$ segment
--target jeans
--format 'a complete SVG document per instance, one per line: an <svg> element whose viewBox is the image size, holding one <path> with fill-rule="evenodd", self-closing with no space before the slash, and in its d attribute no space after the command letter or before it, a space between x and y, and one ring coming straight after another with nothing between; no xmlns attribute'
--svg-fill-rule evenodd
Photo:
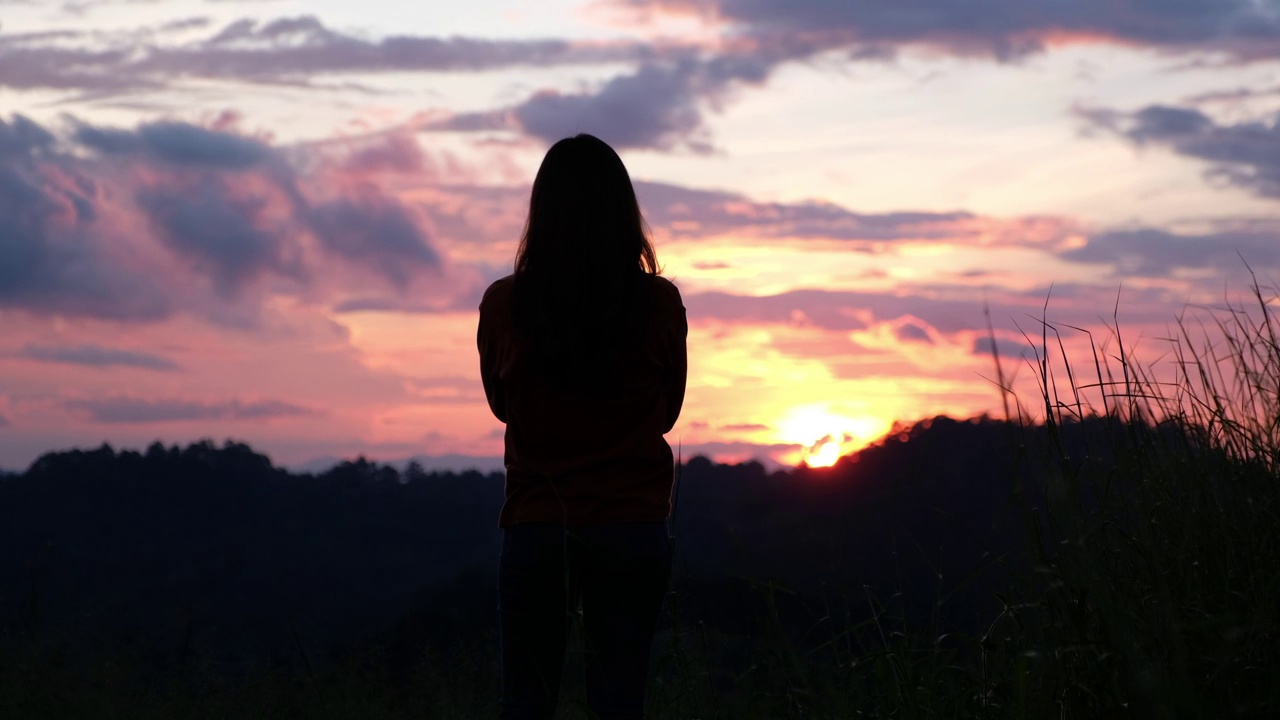
<svg viewBox="0 0 1280 720"><path fill-rule="evenodd" d="M671 572L671 547L664 522L647 522L575 527L543 523L519 524L504 531L498 578L502 679L501 720L550 720L555 713L568 635L572 619L581 601L586 691L589 708L602 720L641 719L643 714L652 638Z"/></svg>

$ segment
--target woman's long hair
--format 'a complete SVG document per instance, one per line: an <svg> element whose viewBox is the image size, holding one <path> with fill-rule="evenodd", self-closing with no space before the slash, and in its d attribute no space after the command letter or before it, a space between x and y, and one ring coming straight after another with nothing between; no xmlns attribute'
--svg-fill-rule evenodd
<svg viewBox="0 0 1280 720"><path fill-rule="evenodd" d="M659 270L628 172L614 149L592 135L581 134L555 143L546 154L533 183L528 216L515 259L515 314L517 331L530 349L535 370L558 386L584 390L602 389L618 381L646 326L652 294L652 278Z"/></svg>

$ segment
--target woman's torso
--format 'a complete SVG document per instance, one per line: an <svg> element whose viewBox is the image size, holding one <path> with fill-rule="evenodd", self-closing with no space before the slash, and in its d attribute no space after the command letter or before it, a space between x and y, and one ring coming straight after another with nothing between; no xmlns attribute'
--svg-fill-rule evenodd
<svg viewBox="0 0 1280 720"><path fill-rule="evenodd" d="M644 288L652 295L643 319L632 331L639 334L609 361L618 363L616 373L603 373L606 380L584 385L551 376L531 341L516 330L516 279L511 275L491 285L481 304L481 354L498 378L497 400L505 410L506 497L499 524L503 527L526 522L561 522L572 525L661 520L669 515L673 453L663 437L678 413L684 390L685 314L678 290L668 281L654 275Z"/></svg>

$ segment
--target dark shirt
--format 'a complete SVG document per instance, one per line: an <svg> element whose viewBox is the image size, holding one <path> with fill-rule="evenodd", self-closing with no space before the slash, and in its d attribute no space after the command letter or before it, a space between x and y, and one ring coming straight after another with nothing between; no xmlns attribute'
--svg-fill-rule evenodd
<svg viewBox="0 0 1280 720"><path fill-rule="evenodd" d="M562 388L534 371L528 352L514 330L514 276L508 276L490 285L481 302L477 336L481 375L488 403L495 416L505 423L505 501L499 517L499 528L530 522L551 522L576 526L623 522L661 521L669 517L674 457L663 435L675 425L683 403L687 370L685 309L676 286L664 278L652 277L653 303L642 344L619 384L608 393L575 391Z"/></svg>

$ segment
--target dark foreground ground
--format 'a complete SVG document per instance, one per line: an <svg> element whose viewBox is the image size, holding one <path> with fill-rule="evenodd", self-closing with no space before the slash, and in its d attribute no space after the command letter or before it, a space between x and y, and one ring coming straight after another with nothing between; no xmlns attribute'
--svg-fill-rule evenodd
<svg viewBox="0 0 1280 720"><path fill-rule="evenodd" d="M906 429L828 469L768 473L757 463L725 467L696 457L681 468L673 526L677 566L656 642L650 708L659 718L1048 717L1268 717L1280 712L1280 646L1275 599L1280 591L1280 532L1275 475L1265 463L1235 456L1183 430L1098 418L1024 429L1001 421L937 418ZM153 446L143 453L102 449L48 454L20 475L0 479L0 717L484 718L497 716L496 572L500 475L406 472L358 460L317 475L291 475L241 443ZM566 677L563 717L584 717L580 671Z"/></svg>

